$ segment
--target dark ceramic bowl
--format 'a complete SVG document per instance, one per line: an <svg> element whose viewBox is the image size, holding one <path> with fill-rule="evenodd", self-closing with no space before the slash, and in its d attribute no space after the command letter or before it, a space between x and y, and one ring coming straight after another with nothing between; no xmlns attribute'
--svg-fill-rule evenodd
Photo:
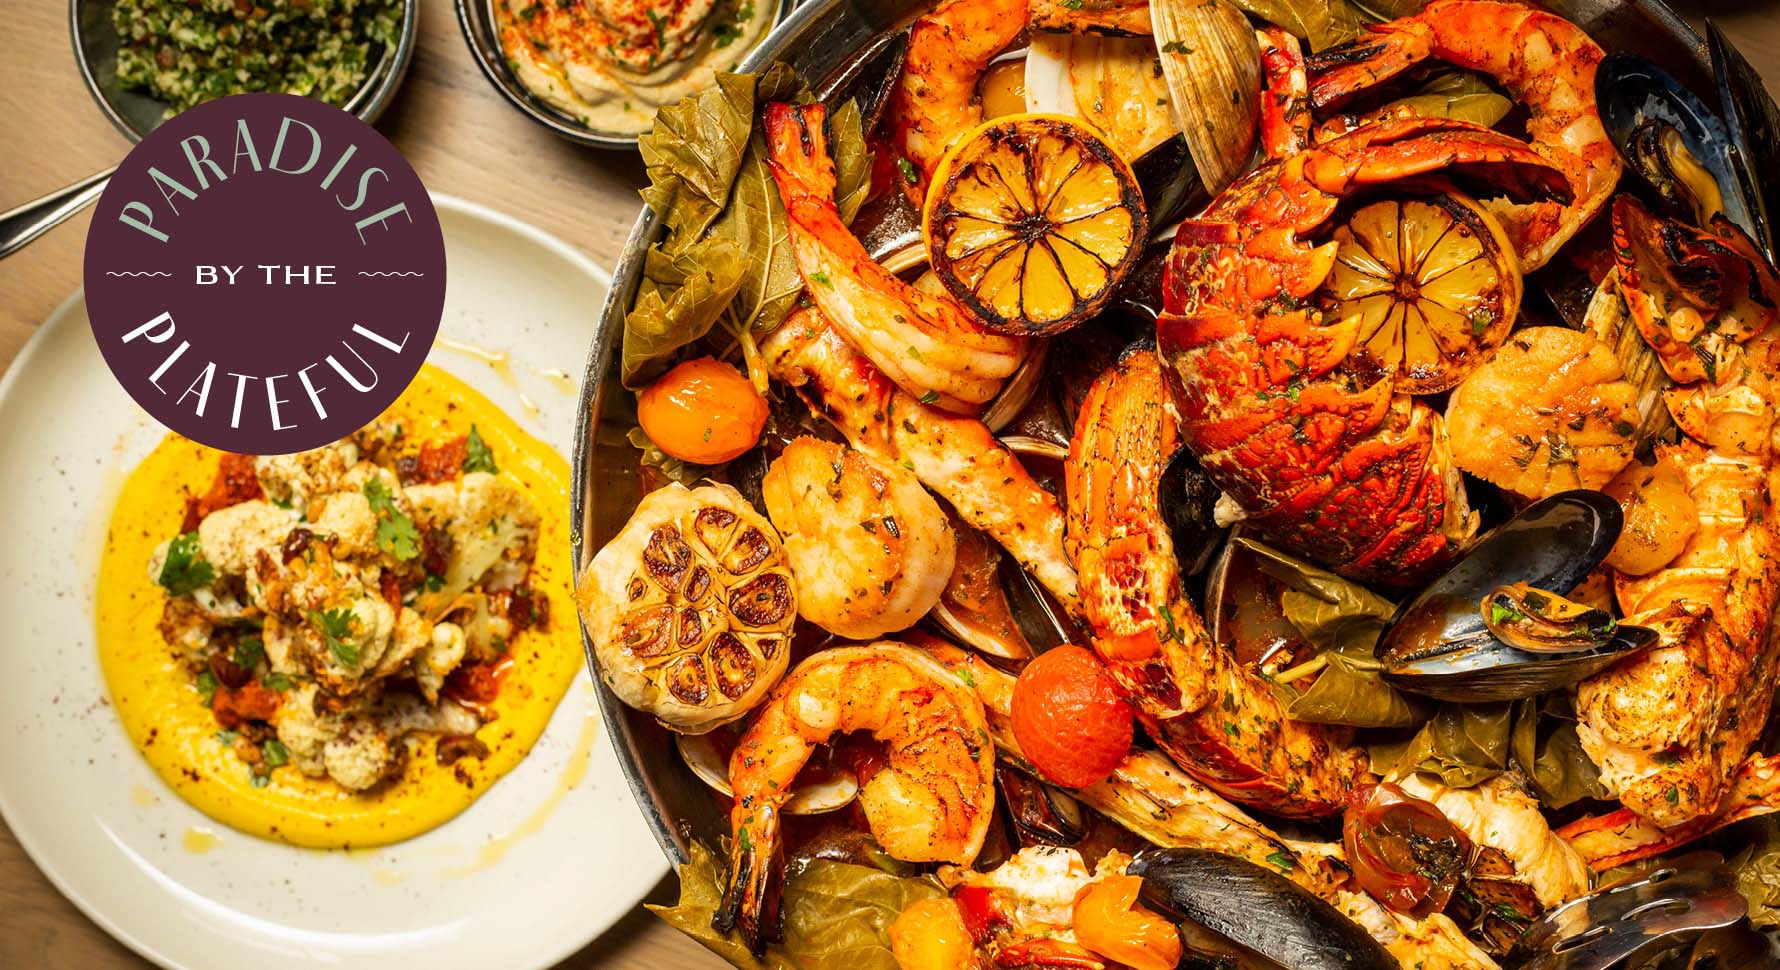
<svg viewBox="0 0 1780 970"><path fill-rule="evenodd" d="M75 56L87 88L106 117L132 142L138 142L161 123L167 104L139 92L124 89L117 81L116 70L120 40L112 20L113 0L70 0L70 24ZM392 48L382 51L364 85L344 107L365 122L374 123L391 102L405 77L413 56L418 30L418 0L402 0L402 30Z"/></svg>
<svg viewBox="0 0 1780 970"><path fill-rule="evenodd" d="M658 236L657 218L645 206L627 239L589 352L581 388L571 494L576 571L625 524L641 497L636 453L625 437L635 418L633 396L620 386L615 364L625 315L636 293L645 250ZM601 685L603 715L637 802L666 854L675 862L685 862L690 839L715 847L728 832L728 820L709 791L678 758L672 737L649 717L626 707ZM741 71L756 71L782 59L815 83L820 95L846 85L845 69L863 59L893 29L929 5L921 0L812 0L785 19L742 64ZM1632 50L1657 62L1694 90L1712 92L1705 44L1687 24L1658 0L1574 0L1550 5L1575 20L1610 50ZM590 645L588 661L599 681Z"/></svg>

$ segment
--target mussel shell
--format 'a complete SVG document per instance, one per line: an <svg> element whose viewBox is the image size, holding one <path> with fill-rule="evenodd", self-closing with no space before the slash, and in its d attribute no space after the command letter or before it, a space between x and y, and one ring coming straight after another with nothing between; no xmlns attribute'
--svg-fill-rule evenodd
<svg viewBox="0 0 1780 970"><path fill-rule="evenodd" d="M1621 656L1654 643L1655 633L1640 627L1620 627L1611 641L1597 649L1557 655L1536 655L1505 645L1488 632L1478 604L1499 586L1520 583L1566 595L1605 559L1619 535L1623 519L1618 504L1600 492L1576 489L1543 499L1483 536L1458 563L1414 597L1402 604L1377 643L1376 656L1386 665L1381 676L1402 689L1441 699L1482 702L1524 697L1575 682L1607 666Z"/></svg>
<svg viewBox="0 0 1780 970"><path fill-rule="evenodd" d="M1153 232L1159 232L1179 221L1189 213L1204 207L1211 200L1195 167L1185 139L1177 134L1152 148L1132 162L1132 171L1138 181Z"/></svg>
<svg viewBox="0 0 1780 970"><path fill-rule="evenodd" d="M1234 857L1202 849L1174 848L1141 851L1128 867L1128 873L1143 877L1143 898L1156 909L1207 928L1264 957L1292 970L1397 970L1398 962L1364 929L1327 903L1278 873Z"/></svg>
<svg viewBox="0 0 1780 970"><path fill-rule="evenodd" d="M1635 170L1649 179L1651 174L1642 166L1634 145L1649 122L1658 121L1675 127L1692 156L1713 175L1724 197L1725 215L1755 238L1766 238L1765 226L1757 236L1757 222L1744 190L1751 183L1733 150L1732 137L1723 120L1669 73L1642 57L1623 51L1608 55L1599 65L1596 78L1596 95L1602 123L1610 139ZM1665 193L1667 187L1657 185L1658 193Z"/></svg>
<svg viewBox="0 0 1780 970"><path fill-rule="evenodd" d="M1757 171L1772 172L1775 165L1780 165L1780 109L1769 94L1761 77L1713 21L1707 20L1708 48L1719 89L1722 114L1731 139L1733 166L1754 223L1751 236L1772 265L1778 262L1771 218L1780 215L1780 179L1754 179Z"/></svg>
<svg viewBox="0 0 1780 970"><path fill-rule="evenodd" d="M1188 449L1182 447L1168 464L1159 483L1160 511L1172 537L1175 554L1182 577L1198 575L1209 566L1229 531L1215 522L1214 511L1220 492Z"/></svg>

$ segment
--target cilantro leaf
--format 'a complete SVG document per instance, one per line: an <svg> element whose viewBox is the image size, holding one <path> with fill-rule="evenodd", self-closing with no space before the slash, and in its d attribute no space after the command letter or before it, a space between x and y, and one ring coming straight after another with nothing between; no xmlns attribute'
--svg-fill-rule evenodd
<svg viewBox="0 0 1780 970"><path fill-rule="evenodd" d="M421 537L412 519L398 509L389 490L380 478L370 477L362 490L378 520L375 538L377 546L400 561L407 561L415 558L420 554Z"/></svg>
<svg viewBox="0 0 1780 970"><path fill-rule="evenodd" d="M218 680L209 669L205 669L198 674L195 682L195 686L206 706L210 706L219 687Z"/></svg>
<svg viewBox="0 0 1780 970"><path fill-rule="evenodd" d="M156 580L173 596L187 595L197 589L210 585L216 577L215 569L200 555L198 534L194 531L179 536L170 542L164 562Z"/></svg>
<svg viewBox="0 0 1780 970"><path fill-rule="evenodd" d="M289 758L288 750L282 742L275 738L269 738L263 744L262 751L266 765L273 769L288 764Z"/></svg>
<svg viewBox="0 0 1780 970"><path fill-rule="evenodd" d="M282 692L291 690L295 685L289 676L277 671L271 671L262 680L263 686L271 690Z"/></svg>
<svg viewBox="0 0 1780 970"><path fill-rule="evenodd" d="M256 637L245 637L238 641L234 650L233 659L235 664L249 671L253 670L258 664L266 659L262 638Z"/></svg>
<svg viewBox="0 0 1780 970"><path fill-rule="evenodd" d="M498 470L491 450L482 439L476 426L472 424L466 443L466 455L460 469L466 473L480 471L497 475Z"/></svg>
<svg viewBox="0 0 1780 970"><path fill-rule="evenodd" d="M340 666L349 668L356 667L360 658L359 647L348 640L357 617L348 609L340 608L326 611L310 611L309 619L323 635L334 659Z"/></svg>

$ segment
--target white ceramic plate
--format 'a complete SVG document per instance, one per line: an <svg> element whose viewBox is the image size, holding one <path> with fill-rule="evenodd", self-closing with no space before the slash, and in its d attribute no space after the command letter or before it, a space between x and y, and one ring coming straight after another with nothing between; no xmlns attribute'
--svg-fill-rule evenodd
<svg viewBox="0 0 1780 970"><path fill-rule="evenodd" d="M212 822L165 787L130 743L109 704L96 657L92 613L94 577L112 504L126 473L164 434L117 386L96 349L77 293L39 329L0 382L0 708L0 812L25 849L62 892L114 937L167 968L488 968L515 970L548 966L582 946L629 911L666 872L666 863L637 811L602 729L591 679L579 678L529 757L458 818L422 837L379 850L321 853L263 841ZM610 277L558 240L486 209L439 196L450 273L441 338L430 359L473 385L566 456L571 453L576 373Z"/></svg>

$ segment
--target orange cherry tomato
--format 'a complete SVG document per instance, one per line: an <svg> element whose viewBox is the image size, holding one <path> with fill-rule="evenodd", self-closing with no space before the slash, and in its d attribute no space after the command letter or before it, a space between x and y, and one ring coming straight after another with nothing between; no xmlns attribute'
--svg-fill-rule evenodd
<svg viewBox="0 0 1780 970"><path fill-rule="evenodd" d="M1142 881L1139 876L1119 875L1095 881L1083 889L1075 900L1072 921L1077 940L1086 949L1136 970L1173 970L1181 960L1183 947L1178 928L1169 920L1147 909L1138 902Z"/></svg>
<svg viewBox="0 0 1780 970"><path fill-rule="evenodd" d="M957 906L949 897L916 900L902 911L887 929L892 952L900 970L967 970L974 958L974 943Z"/></svg>
<svg viewBox="0 0 1780 970"><path fill-rule="evenodd" d="M672 457L696 464L717 464L733 460L749 450L758 440L768 416L768 405L746 377L731 366L708 356L682 362L639 394L638 419L644 431L655 444Z"/></svg>
<svg viewBox="0 0 1780 970"><path fill-rule="evenodd" d="M1026 759L1047 779L1064 787L1081 788L1104 780L1128 754L1133 740L1133 711L1097 657L1087 649L1065 644L1040 655L1024 668L1015 685L1012 704L1013 732Z"/></svg>

